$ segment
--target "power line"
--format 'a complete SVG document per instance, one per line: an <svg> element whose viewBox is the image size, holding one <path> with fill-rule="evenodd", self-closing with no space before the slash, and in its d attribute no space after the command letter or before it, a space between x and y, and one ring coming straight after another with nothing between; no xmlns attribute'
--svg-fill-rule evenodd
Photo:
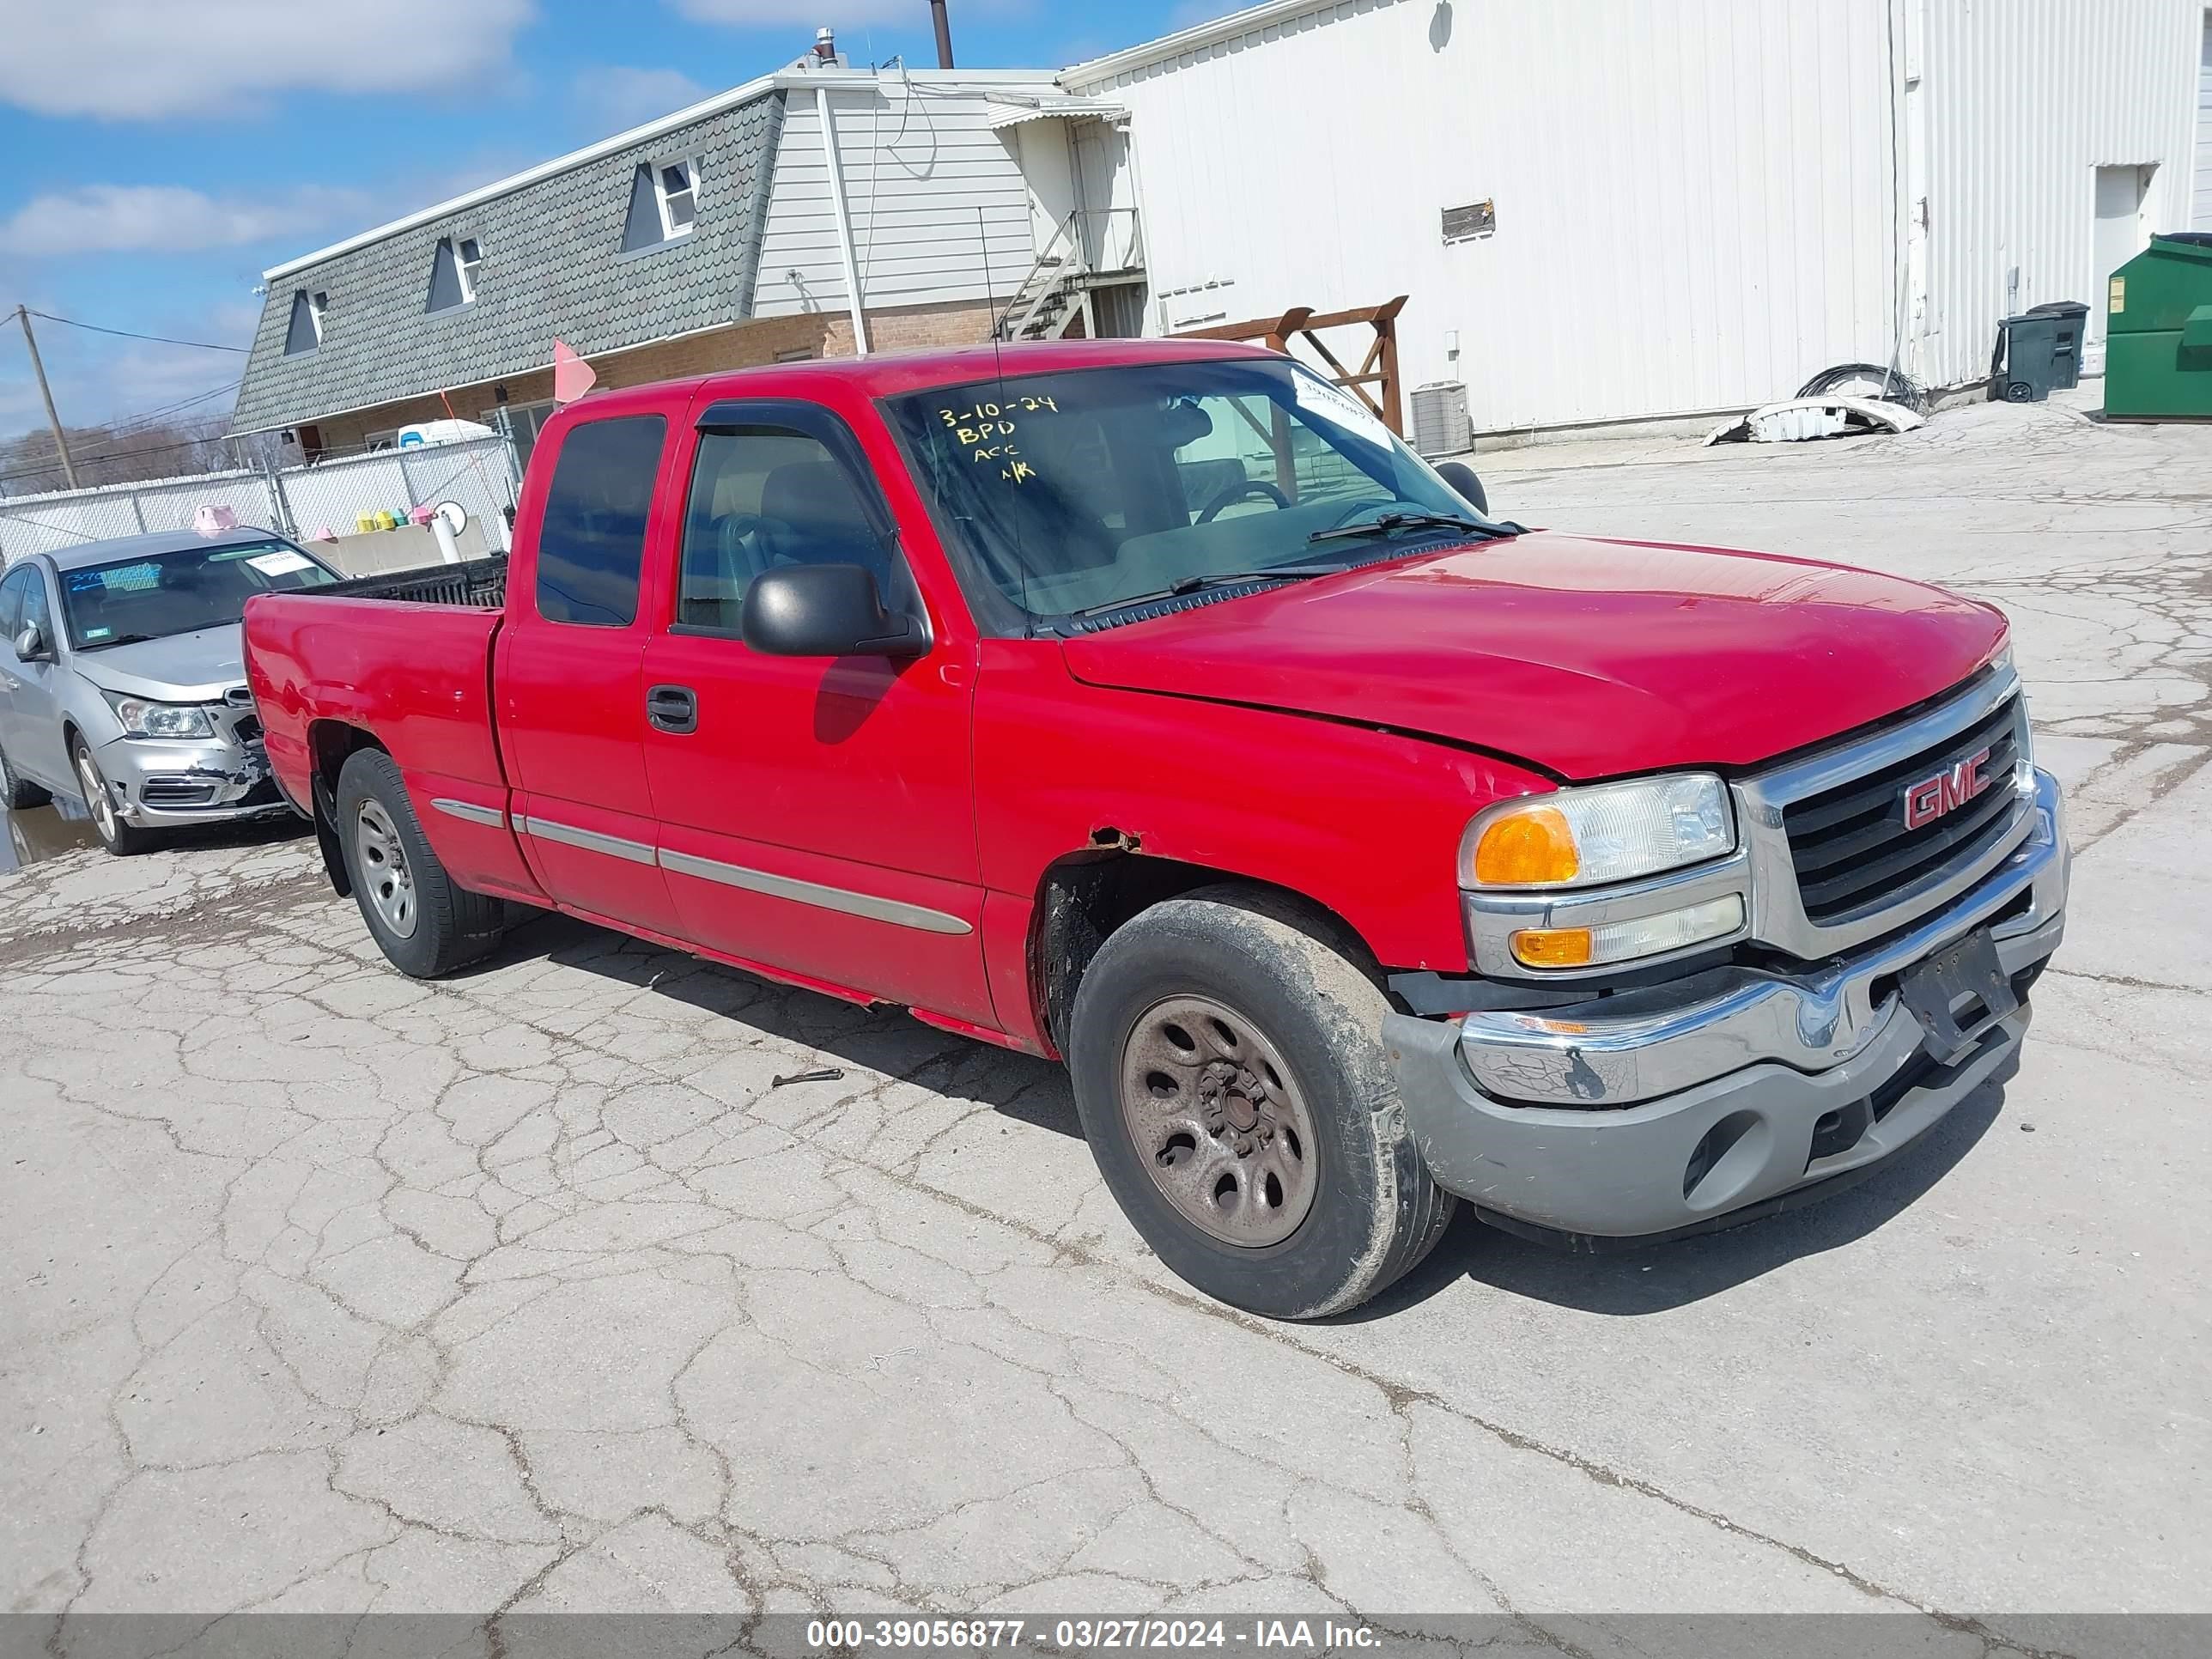
<svg viewBox="0 0 2212 1659"><path fill-rule="evenodd" d="M75 457L81 467L88 467L94 463L112 461L136 461L146 457L221 444L228 441L226 435L219 434L174 442L102 450L99 453ZM60 471L58 460L28 465L0 475L0 483L27 477L56 476ZM134 481L141 483L162 482L159 479ZM117 486L98 485L85 488L109 488Z"/></svg>
<svg viewBox="0 0 2212 1659"><path fill-rule="evenodd" d="M125 416L105 424L111 434L123 434L143 429L149 426L158 424L166 417L237 389L242 383L242 380L234 380L210 390L142 413Z"/></svg>
<svg viewBox="0 0 2212 1659"><path fill-rule="evenodd" d="M87 323L26 307L32 314L43 319L82 330L116 337L191 348L246 355L251 349L235 346L185 340L118 329Z"/></svg>

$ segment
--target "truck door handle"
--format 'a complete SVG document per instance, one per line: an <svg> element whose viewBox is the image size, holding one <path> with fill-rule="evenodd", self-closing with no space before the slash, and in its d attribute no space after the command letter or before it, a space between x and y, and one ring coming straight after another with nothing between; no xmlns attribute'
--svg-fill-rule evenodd
<svg viewBox="0 0 2212 1659"><path fill-rule="evenodd" d="M649 723L657 730L678 735L693 733L697 727L697 701L695 692L688 687L665 684L650 687L646 705Z"/></svg>

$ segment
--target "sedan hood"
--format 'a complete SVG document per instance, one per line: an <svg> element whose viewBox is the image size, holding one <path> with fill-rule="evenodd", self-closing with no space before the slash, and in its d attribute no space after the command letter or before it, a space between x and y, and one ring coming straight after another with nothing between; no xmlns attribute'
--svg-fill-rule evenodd
<svg viewBox="0 0 2212 1659"><path fill-rule="evenodd" d="M241 625L230 624L125 645L77 650L70 659L73 669L91 684L118 694L168 702L212 702L221 701L226 689L246 684Z"/></svg>
<svg viewBox="0 0 2212 1659"><path fill-rule="evenodd" d="M1065 641L1069 671L1091 684L1229 702L1419 732L1532 763L1572 781L1698 764L1741 768L1835 736L1938 694L1968 677L1999 648L2007 626L1996 609L1936 588L1867 571L1753 553L1531 532L1508 540L1455 547Z"/></svg>

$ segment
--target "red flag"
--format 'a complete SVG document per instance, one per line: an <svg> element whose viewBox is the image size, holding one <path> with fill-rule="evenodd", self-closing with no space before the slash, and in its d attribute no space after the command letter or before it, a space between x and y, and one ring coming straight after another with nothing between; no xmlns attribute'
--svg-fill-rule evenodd
<svg viewBox="0 0 2212 1659"><path fill-rule="evenodd" d="M556 338L553 345L553 389L555 403L563 404L579 399L596 384L596 374L588 363L563 342Z"/></svg>

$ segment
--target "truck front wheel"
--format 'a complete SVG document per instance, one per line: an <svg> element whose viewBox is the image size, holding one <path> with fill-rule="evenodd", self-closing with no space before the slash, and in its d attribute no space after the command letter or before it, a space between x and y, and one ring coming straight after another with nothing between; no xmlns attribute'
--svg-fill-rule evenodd
<svg viewBox="0 0 2212 1659"><path fill-rule="evenodd" d="M1079 1117L1103 1177L1137 1231L1172 1271L1214 1298L1268 1316L1309 1319L1342 1311L1374 1295L1417 1263L1443 1235L1456 1201L1431 1182L1410 1139L1380 1032L1388 1006L1376 984L1325 936L1326 926L1263 893L1214 887L1151 908L1109 936L1084 974L1072 1014L1068 1060Z"/></svg>
<svg viewBox="0 0 2212 1659"><path fill-rule="evenodd" d="M354 893L371 933L391 963L411 977L435 979L487 954L500 937L502 908L498 901L454 884L431 848L411 807L398 766L382 750L364 748L349 756L341 770L335 795L336 830Z"/></svg>

